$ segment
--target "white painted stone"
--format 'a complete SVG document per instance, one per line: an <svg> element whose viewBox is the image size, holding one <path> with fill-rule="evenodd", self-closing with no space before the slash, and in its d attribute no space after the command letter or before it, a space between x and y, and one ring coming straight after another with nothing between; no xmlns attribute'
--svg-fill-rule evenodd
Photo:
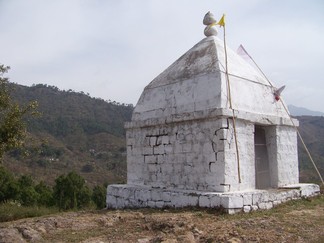
<svg viewBox="0 0 324 243"><path fill-rule="evenodd" d="M157 142L157 137L155 136L153 136L149 138L149 144L151 147L156 146Z"/></svg>
<svg viewBox="0 0 324 243"><path fill-rule="evenodd" d="M199 198L199 206L202 207L210 207L211 205L211 204L209 196L203 195L202 194Z"/></svg>
<svg viewBox="0 0 324 243"><path fill-rule="evenodd" d="M111 195L107 195L106 199L106 203L107 207L115 207L116 204L117 206L117 201L115 196Z"/></svg>
<svg viewBox="0 0 324 243"><path fill-rule="evenodd" d="M287 198L296 199L294 198L299 198L300 196L300 191L298 190L290 190L288 191L287 192Z"/></svg>
<svg viewBox="0 0 324 243"><path fill-rule="evenodd" d="M131 155L134 156L143 155L144 154L143 151L143 147L134 147L134 145L131 149Z"/></svg>
<svg viewBox="0 0 324 243"><path fill-rule="evenodd" d="M139 194L137 198L137 199L143 201L147 201L151 200L151 191L149 190L141 190L140 192L139 190Z"/></svg>
<svg viewBox="0 0 324 243"><path fill-rule="evenodd" d="M301 193L301 197L308 197L317 195L320 191L320 187L317 185L311 185L308 187L302 187Z"/></svg>
<svg viewBox="0 0 324 243"><path fill-rule="evenodd" d="M164 201L157 201L155 204L155 205L157 208L161 208L165 207L165 205Z"/></svg>
<svg viewBox="0 0 324 243"><path fill-rule="evenodd" d="M229 108L227 80L225 73L225 49L221 40L212 36L202 40L182 56L145 87L134 110L131 121L125 124L127 151L127 185L110 185L107 190L107 206L118 208L130 206L135 207L147 206L152 207L182 207L196 205L203 207L216 207L220 205L232 212L271 208L278 203L288 200L317 194L315 186L298 184L297 136L289 117L281 103L274 100L273 87L258 71L229 48L227 52L228 69L230 76L231 94L236 124L236 132L234 136L233 110ZM254 133L256 124L264 129L269 162L269 184L274 190L258 190L263 187L256 184L255 147ZM297 183L301 189L288 188L280 191L274 189L288 186Z"/></svg>
<svg viewBox="0 0 324 243"><path fill-rule="evenodd" d="M121 197L124 198L134 198L134 193L133 188L124 188L121 192Z"/></svg>
<svg viewBox="0 0 324 243"><path fill-rule="evenodd" d="M188 197L183 195L183 193L178 194L176 193L172 193L171 196L171 202L174 207L178 208L185 207L187 204L188 206Z"/></svg>
<svg viewBox="0 0 324 243"><path fill-rule="evenodd" d="M145 156L144 157L144 162L147 164L157 164L158 158L156 155L147 155Z"/></svg>
<svg viewBox="0 0 324 243"><path fill-rule="evenodd" d="M167 109L175 106L172 102L168 103L171 98L164 97L159 98L159 95L167 95L169 90L174 94L176 89L181 87L186 88L191 87L195 87L195 89L185 89L187 91L179 92L180 96L176 98L176 104L180 107L188 102L187 95L193 95L189 92L199 91L194 93L198 96L193 101L199 104L199 94L204 94L200 98L212 100L216 92L209 92L212 83L206 84L203 82L198 82L194 84L190 84L190 78L185 82L180 83L184 86L178 86L178 83L173 81L186 78L181 71L182 60L183 61L187 60L186 54L185 56L173 65L153 81L148 87L135 108L134 114L140 113L152 111L159 110L163 107L165 114L167 111L172 113L172 109ZM206 52L206 55L202 58L193 63L190 63L191 66L185 65L187 69L192 70L192 76L198 75L201 73L206 73L211 72L214 68L219 70L220 68L215 65L215 67L206 68L204 64L217 64L217 60L213 61L213 57L217 57L216 51L219 55L219 59L223 62L224 58L222 46L222 42L215 38L211 37L204 40L191 50L189 51L188 55L195 52ZM285 116L285 112L278 103L273 104L273 97L271 89L269 87L269 100L264 99L264 92L257 92L256 87L260 87L255 83L249 83L243 80L245 85L237 85L240 87L250 87L255 90L247 95L246 95L242 89L237 94L237 103L244 104L244 107L249 107L247 103L251 102L251 107L258 106L259 110L264 111L267 109L271 108L274 114L278 115L278 110L282 110L281 115ZM248 65L246 65L242 59L238 58L232 51L229 56L230 58L229 62L234 73L238 74L240 72L245 74L238 75L254 80L261 81L267 84L267 81ZM207 48L211 49L210 46L215 45L215 52L207 52ZM205 91L204 93L201 93L199 88L201 88L195 84L200 84ZM152 103L152 96L158 102ZM168 84L173 86L174 90L169 88ZM240 102L240 98L244 98L244 102ZM194 107L187 104L187 108ZM220 90L218 87L211 90ZM259 99L260 103L256 101L255 98ZM204 109L209 108L204 105ZM186 110L187 114L191 110ZM191 96L189 100L193 100ZM133 116L134 120L137 116ZM164 92L161 92L163 87ZM249 102L246 101L249 97ZM176 111L181 111L181 108ZM165 86L158 86L163 84ZM253 112L256 111L249 109ZM217 77L223 77L221 75ZM171 79L165 77L171 77ZM189 85L183 85L187 83ZM218 104L216 107L220 107ZM260 94L258 98L256 97Z"/></svg>
<svg viewBox="0 0 324 243"><path fill-rule="evenodd" d="M162 144L164 145L168 145L170 142L169 136L162 136Z"/></svg>
<svg viewBox="0 0 324 243"><path fill-rule="evenodd" d="M162 191L158 190L152 190L151 193L151 200L156 201L157 201L161 200L162 196Z"/></svg>
<svg viewBox="0 0 324 243"><path fill-rule="evenodd" d="M243 194L243 205L253 205L252 194L253 193L249 194Z"/></svg>
<svg viewBox="0 0 324 243"><path fill-rule="evenodd" d="M153 147L143 147L143 155L153 155Z"/></svg>
<svg viewBox="0 0 324 243"><path fill-rule="evenodd" d="M155 146L153 149L153 154L157 155L161 155L165 154L165 152L164 145L160 144L162 145Z"/></svg>
<svg viewBox="0 0 324 243"><path fill-rule="evenodd" d="M256 205L252 205L251 208L252 211L255 211L259 209L260 208Z"/></svg>
<svg viewBox="0 0 324 243"><path fill-rule="evenodd" d="M263 210L264 209L271 209L273 207L273 203L271 202L260 202L258 205L259 209Z"/></svg>
<svg viewBox="0 0 324 243"><path fill-rule="evenodd" d="M276 199L274 200L278 200L281 201L285 199L286 197L287 199L287 191L283 191L281 192L276 194Z"/></svg>
<svg viewBox="0 0 324 243"><path fill-rule="evenodd" d="M269 201L273 201L278 200L278 198L276 194L277 193L269 192L268 193L268 199Z"/></svg>
<svg viewBox="0 0 324 243"><path fill-rule="evenodd" d="M129 205L127 205L127 200L125 200L125 199L121 197L117 197L116 199L117 203L116 201L117 208L123 208Z"/></svg>
<svg viewBox="0 0 324 243"><path fill-rule="evenodd" d="M166 189L161 190L143 186L131 185L112 185L108 186L107 203L107 207L112 208L137 207L184 207L189 206L214 207L223 206L230 213L234 213L240 211L246 212L250 206L251 211L259 209L269 209L287 200L294 200L291 195L298 195L301 199L301 190L313 190L315 196L319 186L311 184L299 184L294 186L300 190L287 188L284 192L278 190L272 190L271 194L278 194L277 198L282 198L282 200L268 201L262 201L262 198L266 200L266 197L261 195L267 192L261 191L242 192L223 194L225 193L220 193L180 190L175 191ZM252 195L252 203L255 198L259 199L257 205L243 205L244 199L249 197L246 195ZM126 189L128 189L130 193L134 195L134 197L127 198L123 198ZM109 193L112 192L119 195L114 196ZM296 193L297 190L300 193ZM276 197L272 196L270 197L274 198Z"/></svg>
<svg viewBox="0 0 324 243"><path fill-rule="evenodd" d="M241 212L243 210L241 208L237 209L236 208L232 209L226 209L228 214L233 214Z"/></svg>
<svg viewBox="0 0 324 243"><path fill-rule="evenodd" d="M154 201L148 201L147 204L147 206L151 208L155 208L156 206L156 202Z"/></svg>
<svg viewBox="0 0 324 243"><path fill-rule="evenodd" d="M243 212L247 213L251 211L252 210L251 206L244 206L243 208Z"/></svg>
<svg viewBox="0 0 324 243"><path fill-rule="evenodd" d="M173 150L173 146L171 145L164 145L164 150L166 154L172 154Z"/></svg>
<svg viewBox="0 0 324 243"><path fill-rule="evenodd" d="M214 208L215 207L219 207L221 204L221 200L220 195L211 195L210 198L210 207Z"/></svg>
<svg viewBox="0 0 324 243"><path fill-rule="evenodd" d="M221 197L221 204L224 208L228 209L237 208L243 208L243 197L240 195L230 195L232 196Z"/></svg>
<svg viewBox="0 0 324 243"><path fill-rule="evenodd" d="M199 200L198 196L193 196L189 195L188 198L188 205L184 205L187 206L193 206L191 207L199 206Z"/></svg>
<svg viewBox="0 0 324 243"><path fill-rule="evenodd" d="M269 200L269 193L266 191L264 191L260 196L260 201L263 202L268 202Z"/></svg>
<svg viewBox="0 0 324 243"><path fill-rule="evenodd" d="M171 192L167 191L163 191L162 193L162 197L161 197L164 202L170 202L171 200Z"/></svg>
<svg viewBox="0 0 324 243"><path fill-rule="evenodd" d="M136 208L140 206L139 202L138 201L134 199L128 198L127 203L125 203L126 207Z"/></svg>

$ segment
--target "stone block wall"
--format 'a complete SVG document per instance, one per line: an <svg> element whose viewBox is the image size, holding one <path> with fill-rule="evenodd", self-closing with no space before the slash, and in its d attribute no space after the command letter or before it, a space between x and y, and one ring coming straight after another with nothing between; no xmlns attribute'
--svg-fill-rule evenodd
<svg viewBox="0 0 324 243"><path fill-rule="evenodd" d="M231 191L235 191L255 189L255 163L254 140L254 124L250 122L240 119L236 119L236 133L238 146L239 160L241 183L239 183L238 161L237 157L237 153L232 119L228 119L229 121L229 127L228 131L227 138L224 145L225 157L225 184L228 192Z"/></svg>
<svg viewBox="0 0 324 243"><path fill-rule="evenodd" d="M174 123L167 125L160 125L137 128L128 128L126 136L127 144L128 184L143 185L147 185L158 188L173 188L190 190L211 191L217 191L222 192L227 190L224 178L225 163L224 158L224 142L229 139L228 119L223 118L206 119L186 121Z"/></svg>
<svg viewBox="0 0 324 243"><path fill-rule="evenodd" d="M270 209L281 203L291 200L307 197L315 196L319 194L320 190L318 185L310 184L296 184L286 188L278 190L259 190L240 192L227 193L209 192L186 190L173 190L153 188L148 186L124 185L109 185L107 189L107 199L106 197L107 208L113 208L117 209L124 208L143 208L147 207L152 208L169 208L196 207L201 207L216 208L221 207L227 212L231 214L239 212L248 212L257 210Z"/></svg>
<svg viewBox="0 0 324 243"><path fill-rule="evenodd" d="M291 184L295 184L299 182L298 159L297 134L295 128L290 126L271 126L267 128L266 133L269 151L270 172L271 178L271 187L280 187Z"/></svg>

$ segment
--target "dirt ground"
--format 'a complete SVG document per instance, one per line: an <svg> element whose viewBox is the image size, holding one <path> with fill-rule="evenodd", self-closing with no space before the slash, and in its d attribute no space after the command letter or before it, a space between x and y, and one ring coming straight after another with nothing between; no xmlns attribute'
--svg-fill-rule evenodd
<svg viewBox="0 0 324 243"><path fill-rule="evenodd" d="M198 209L184 209L180 210L170 209L158 210L152 209L130 210L104 210L92 212L69 212L43 217L24 219L11 222L0 223L0 242L88 242L92 243L107 242L136 242L140 243L175 242L324 242L324 196L315 198L290 202L267 211L252 212L247 214L241 213L234 215L225 215L216 210Z"/></svg>

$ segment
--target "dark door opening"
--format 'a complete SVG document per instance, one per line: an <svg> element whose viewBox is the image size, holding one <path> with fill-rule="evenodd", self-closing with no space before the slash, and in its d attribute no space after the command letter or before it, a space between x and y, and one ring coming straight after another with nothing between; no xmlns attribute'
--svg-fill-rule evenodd
<svg viewBox="0 0 324 243"><path fill-rule="evenodd" d="M259 126L255 126L254 143L255 141L255 160L256 188L258 189L262 189L269 188L270 186L270 176L269 163L265 132L264 128L263 128Z"/></svg>

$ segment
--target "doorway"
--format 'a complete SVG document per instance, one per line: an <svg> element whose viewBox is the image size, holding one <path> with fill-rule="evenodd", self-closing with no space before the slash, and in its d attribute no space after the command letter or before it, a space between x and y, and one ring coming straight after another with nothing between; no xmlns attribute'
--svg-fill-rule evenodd
<svg viewBox="0 0 324 243"><path fill-rule="evenodd" d="M266 140L266 135L265 128L260 126L255 126L254 140L255 148L255 167L256 185L256 189L264 189L269 188L271 184L270 181L270 177L269 162L267 145Z"/></svg>

